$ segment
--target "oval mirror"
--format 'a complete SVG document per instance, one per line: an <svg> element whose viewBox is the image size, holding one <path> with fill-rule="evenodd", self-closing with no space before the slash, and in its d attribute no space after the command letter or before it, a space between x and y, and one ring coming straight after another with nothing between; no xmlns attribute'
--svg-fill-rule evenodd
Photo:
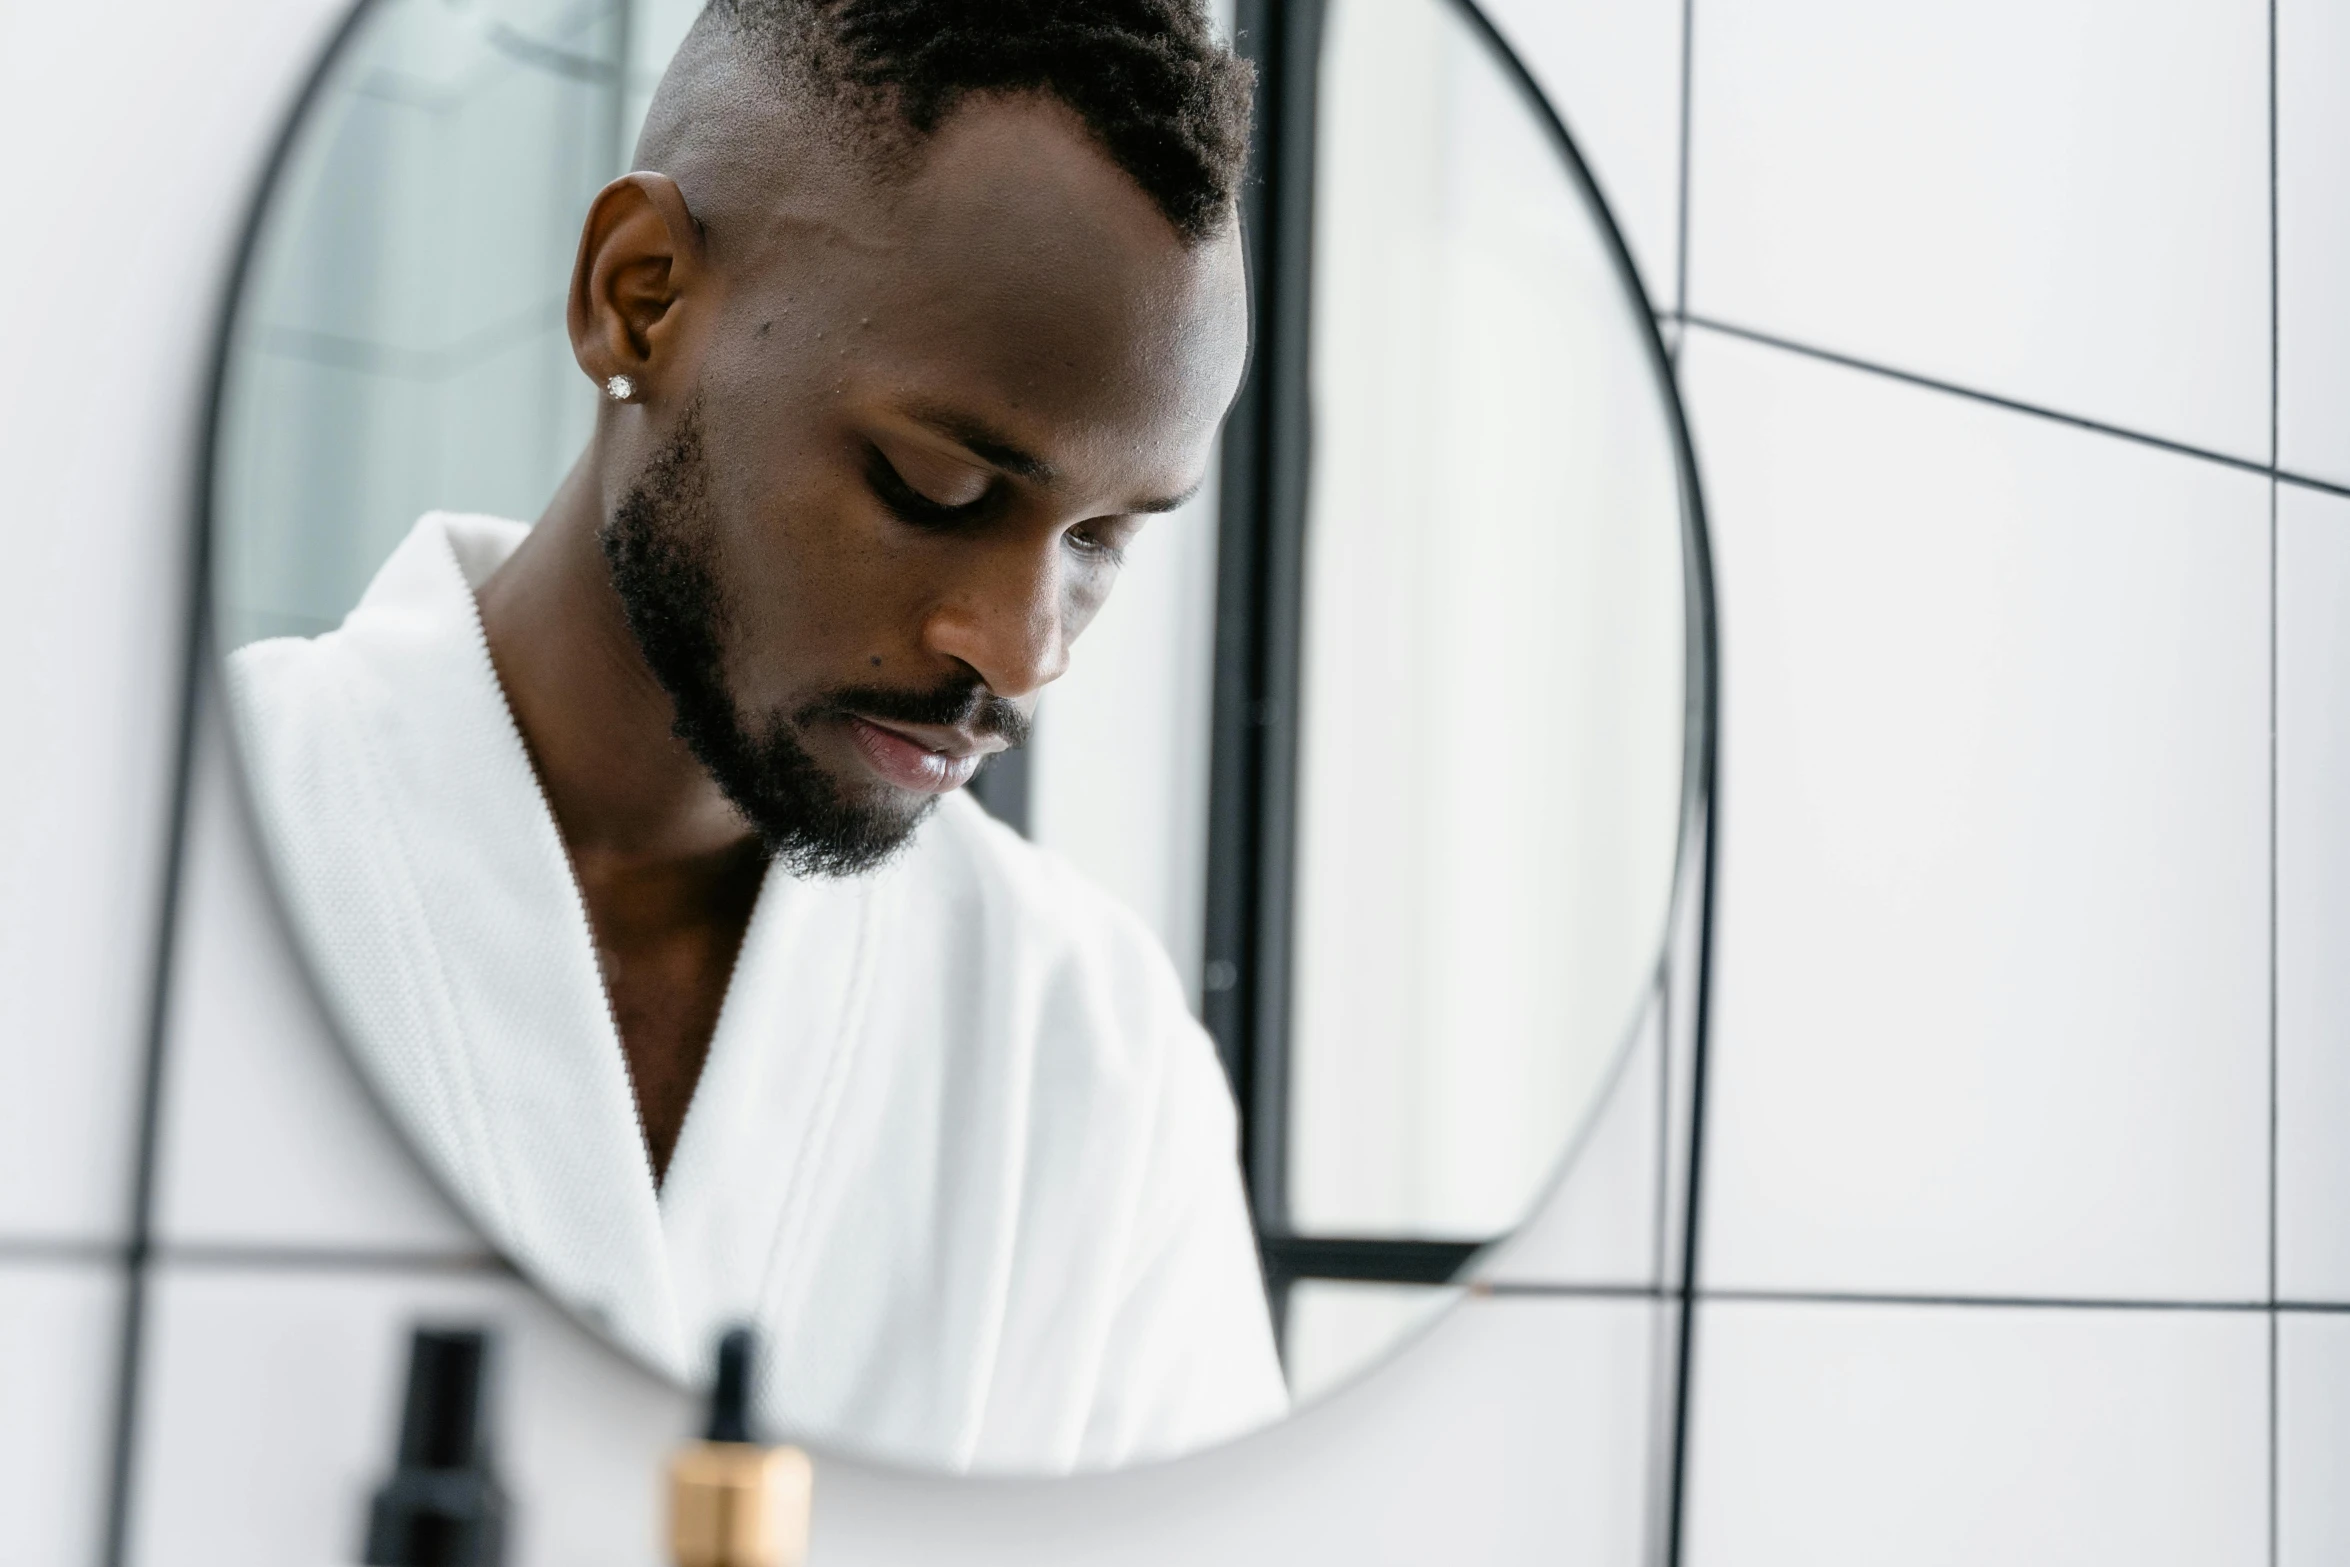
<svg viewBox="0 0 2350 1567"><path fill-rule="evenodd" d="M1655 989L1711 718L1694 493L1666 357L1620 241L1558 122L1477 12L1444 0L1246 6L1255 92L1181 0L1118 8L1101 27L923 36L964 7L690 0L371 0L322 65L266 183L226 337L206 502L213 622L249 797L291 925L361 1074L426 1167L518 1270L633 1356L689 1382L730 1324L763 1332L762 1413L777 1434L886 1461L969 1472L1070 1473L1174 1455L1262 1426L1395 1349L1557 1183Z"/></svg>

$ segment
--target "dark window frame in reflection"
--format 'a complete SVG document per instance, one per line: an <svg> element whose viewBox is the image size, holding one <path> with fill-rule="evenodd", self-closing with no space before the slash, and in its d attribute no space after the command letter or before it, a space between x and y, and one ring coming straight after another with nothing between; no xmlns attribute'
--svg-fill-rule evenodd
<svg viewBox="0 0 2350 1567"><path fill-rule="evenodd" d="M1311 340L1317 115L1328 0L1235 0L1235 48L1258 64L1258 98L1248 179L1240 196L1255 324L1253 361L1224 431L1219 503L1202 1014L1230 1078L1240 1114L1244 1174L1277 1340L1287 1358L1289 1299L1299 1280L1434 1286L1450 1285L1497 1236L1472 1239L1302 1233L1293 1222L1288 1186L1298 775L1307 521L1313 460ZM1684 806L1706 810L1706 873L1697 896L1710 903L1714 677L1711 588L1691 452L1674 413L1690 561L1690 700ZM1447 0L1543 126L1603 231L1629 304L1643 317L1661 374L1670 367L1653 308L1580 150L1522 62L1473 0ZM1698 955L1702 997L1710 952ZM1696 1050L1704 1049L1701 999Z"/></svg>

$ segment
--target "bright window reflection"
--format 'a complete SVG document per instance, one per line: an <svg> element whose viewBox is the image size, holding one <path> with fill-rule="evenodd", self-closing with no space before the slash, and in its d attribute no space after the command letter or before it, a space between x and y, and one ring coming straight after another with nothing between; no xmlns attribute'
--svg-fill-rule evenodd
<svg viewBox="0 0 2350 1567"><path fill-rule="evenodd" d="M222 633L231 647L264 635L311 635L339 624L386 556L425 510L440 508L533 519L587 440L596 396L573 360L564 321L566 290L582 219L595 192L623 168L652 86L699 7L698 0L380 0L365 19L364 73L321 100L323 113L294 146L245 297L266 307L241 313L220 498L237 525L221 538Z"/></svg>
<svg viewBox="0 0 2350 1567"><path fill-rule="evenodd" d="M1289 1219L1301 1233L1481 1238L1515 1226L1551 1173L1628 1034L1665 920L1679 815L1684 701L1680 508L1667 417L1598 227L1543 127L1469 28L1436 0L1340 0L1330 8L1319 103L1312 353L1314 451L1308 531L1290 1078Z"/></svg>

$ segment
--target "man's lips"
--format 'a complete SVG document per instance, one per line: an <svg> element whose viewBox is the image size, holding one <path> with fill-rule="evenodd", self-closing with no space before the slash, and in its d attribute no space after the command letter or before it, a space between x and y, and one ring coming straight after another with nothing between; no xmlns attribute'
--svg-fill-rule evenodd
<svg viewBox="0 0 2350 1567"><path fill-rule="evenodd" d="M987 754L1004 748L1001 739L973 736L961 730L938 726L901 724L849 714L846 726L861 755L884 781L913 793L947 794L967 783Z"/></svg>

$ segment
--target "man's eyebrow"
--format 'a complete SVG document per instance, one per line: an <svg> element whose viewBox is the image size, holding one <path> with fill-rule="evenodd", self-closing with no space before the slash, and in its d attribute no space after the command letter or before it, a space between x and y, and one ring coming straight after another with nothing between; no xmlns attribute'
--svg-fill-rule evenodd
<svg viewBox="0 0 2350 1567"><path fill-rule="evenodd" d="M982 421L947 411L928 409L907 410L911 418L952 440L986 462L1012 475L1041 484L1051 484L1059 476L1051 464L1027 451Z"/></svg>
<svg viewBox="0 0 2350 1567"><path fill-rule="evenodd" d="M1189 504L1201 491L1205 483L1204 479L1194 484L1178 495L1141 502L1130 509L1135 512L1155 514L1173 512Z"/></svg>

